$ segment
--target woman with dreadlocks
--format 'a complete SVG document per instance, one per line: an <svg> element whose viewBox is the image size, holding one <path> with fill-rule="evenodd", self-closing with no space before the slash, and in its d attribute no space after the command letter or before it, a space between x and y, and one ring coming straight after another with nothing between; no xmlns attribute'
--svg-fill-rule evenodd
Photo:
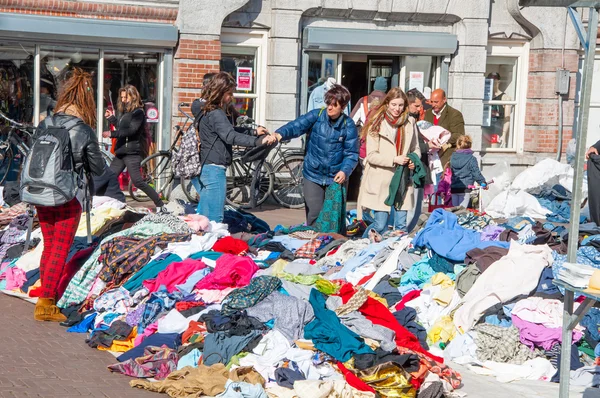
<svg viewBox="0 0 600 398"><path fill-rule="evenodd" d="M94 129L90 126L96 126L96 108L91 75L78 68L74 68L61 90L57 102L54 115L45 119L38 127L41 132L48 126L65 126L69 131L75 169L77 173L83 168L87 174L91 173L98 176L104 172L104 163ZM43 252L40 263L40 275L41 283L40 296L34 310L34 319L41 321L50 321L61 322L67 320L56 305L59 284L64 273L66 261L70 248L74 240L82 212L82 206L77 197L61 206L47 207L36 207L43 238Z"/></svg>
<svg viewBox="0 0 600 398"><path fill-rule="evenodd" d="M361 138L366 140L366 149L365 168L361 183L357 205L358 218L362 219L363 208L373 212L374 221L365 232L364 237L369 237L369 231L373 229L380 234L384 233L390 224L395 230L406 230L407 211L414 208L414 193L412 185L407 186L404 202L398 211L385 203L389 195L391 182L397 166L404 166L411 170L415 170L415 165L408 155L413 153L420 158L416 122L413 117L409 115L408 99L405 93L399 88L391 88L381 105L371 112L361 132Z"/></svg>

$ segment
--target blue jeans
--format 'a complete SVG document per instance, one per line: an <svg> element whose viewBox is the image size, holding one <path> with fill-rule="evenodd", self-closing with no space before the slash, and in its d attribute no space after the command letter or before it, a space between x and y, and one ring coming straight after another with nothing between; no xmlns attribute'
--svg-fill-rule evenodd
<svg viewBox="0 0 600 398"><path fill-rule="evenodd" d="M199 194L199 202L197 208L197 214L206 216L209 220L217 222L222 222L223 220L226 195L226 168L223 166L208 164L203 166L201 175L192 179L192 184Z"/></svg>
<svg viewBox="0 0 600 398"><path fill-rule="evenodd" d="M471 195L470 193L465 193L461 194L451 194L452 198L452 206L461 206L465 208L468 208L470 203Z"/></svg>
<svg viewBox="0 0 600 398"><path fill-rule="evenodd" d="M365 231L362 238L368 238L370 229L375 229L379 234L383 234L388 228L388 225L392 225L394 230L405 230L407 222L407 211L397 211L392 207L391 213L383 211L373 211L373 217L374 221Z"/></svg>

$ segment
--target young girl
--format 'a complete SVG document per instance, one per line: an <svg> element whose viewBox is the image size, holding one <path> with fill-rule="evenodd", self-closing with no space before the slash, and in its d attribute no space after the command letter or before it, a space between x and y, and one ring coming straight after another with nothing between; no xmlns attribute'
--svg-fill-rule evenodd
<svg viewBox="0 0 600 398"><path fill-rule="evenodd" d="M471 150L472 140L470 136L462 135L457 142L457 151L452 154L450 162L452 173L451 185L452 205L457 206L469 207L471 196L471 190L468 186L472 186L475 182L479 183L482 187L486 187L486 182L480 170L476 159L473 155L473 151Z"/></svg>

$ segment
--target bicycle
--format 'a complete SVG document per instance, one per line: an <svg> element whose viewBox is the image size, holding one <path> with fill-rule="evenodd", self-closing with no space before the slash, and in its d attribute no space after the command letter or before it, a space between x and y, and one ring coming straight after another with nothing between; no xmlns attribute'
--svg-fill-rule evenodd
<svg viewBox="0 0 600 398"><path fill-rule="evenodd" d="M277 159L273 168L273 172L275 180L272 196L278 204L288 208L297 209L304 207L303 184L303 165L305 157L303 149L293 148L281 149L284 142L280 142L276 149L275 155L273 159Z"/></svg>
<svg viewBox="0 0 600 398"><path fill-rule="evenodd" d="M13 150L13 146L15 147L22 158L25 158L29 152L31 145L30 145L35 127L14 121L0 111L0 117L9 123L9 129L6 135L6 139L0 140L0 169L2 173L0 180L0 185L4 183L10 171L11 165L15 157Z"/></svg>

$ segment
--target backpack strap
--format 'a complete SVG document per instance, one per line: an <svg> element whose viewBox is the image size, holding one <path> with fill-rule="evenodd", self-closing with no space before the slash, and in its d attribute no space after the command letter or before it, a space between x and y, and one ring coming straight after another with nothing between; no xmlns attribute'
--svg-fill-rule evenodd
<svg viewBox="0 0 600 398"><path fill-rule="evenodd" d="M29 247L31 240L31 235L33 227L34 215L34 209L33 205L28 205L26 213L28 216L27 225L26 240L23 249L22 254L26 253L29 249Z"/></svg>

